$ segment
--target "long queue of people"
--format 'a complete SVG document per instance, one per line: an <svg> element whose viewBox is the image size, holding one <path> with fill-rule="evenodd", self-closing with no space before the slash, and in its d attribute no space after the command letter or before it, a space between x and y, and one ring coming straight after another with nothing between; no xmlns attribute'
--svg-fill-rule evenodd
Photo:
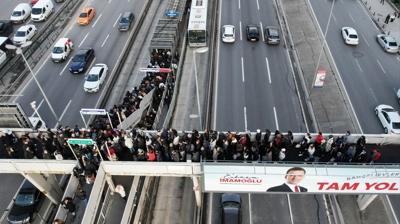
<svg viewBox="0 0 400 224"><path fill-rule="evenodd" d="M94 140L98 147L73 145L72 148L84 167L91 163L94 170L102 160L121 161L166 161L183 162L189 160L196 162L203 160L211 160L218 161L222 160L237 161L290 161L313 162L355 162L359 163L376 162L380 160L382 154L376 149L366 149L366 140L364 136L359 137L356 143L349 143L347 139L350 133L337 137L329 136L325 137L321 132L313 138L308 132L301 140L295 141L291 130L284 134L277 130L272 134L268 129L262 133L259 129L253 136L249 133L221 132L207 130L201 133L195 130L187 133L179 133L173 129L166 129L156 132L146 132L141 129L123 130L112 129L109 124L100 129L93 127L87 130L76 128L65 128L54 131L40 132L37 138L31 138L28 134L18 138L11 132L3 133L0 139L0 158L51 159L75 159L66 141L70 138L89 138Z"/></svg>

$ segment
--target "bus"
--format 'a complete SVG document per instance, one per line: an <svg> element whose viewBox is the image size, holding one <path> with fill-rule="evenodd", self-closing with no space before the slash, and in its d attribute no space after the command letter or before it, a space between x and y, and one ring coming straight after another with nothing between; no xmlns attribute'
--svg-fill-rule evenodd
<svg viewBox="0 0 400 224"><path fill-rule="evenodd" d="M207 46L207 1L209 0L192 0L192 1L189 20L188 27L188 34L189 46L192 47L203 47Z"/></svg>

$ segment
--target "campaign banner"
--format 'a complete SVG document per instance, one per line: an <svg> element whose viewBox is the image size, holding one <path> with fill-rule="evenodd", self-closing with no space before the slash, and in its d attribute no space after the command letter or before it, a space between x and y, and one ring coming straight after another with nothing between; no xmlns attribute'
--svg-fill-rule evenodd
<svg viewBox="0 0 400 224"><path fill-rule="evenodd" d="M388 168L377 168L372 166L362 167L344 167L336 166L326 167L289 166L285 165L279 166L250 166L236 165L238 166L220 164L220 166L212 165L204 165L203 169L204 173L204 191L209 192L241 192L258 193L281 192L306 193L333 193L337 194L346 193L357 194L361 193L382 194L400 194L400 170L396 167Z"/></svg>

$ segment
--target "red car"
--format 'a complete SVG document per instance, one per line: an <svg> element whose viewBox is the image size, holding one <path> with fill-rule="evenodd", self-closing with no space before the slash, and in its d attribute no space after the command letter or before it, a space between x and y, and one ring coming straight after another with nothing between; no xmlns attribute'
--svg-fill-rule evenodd
<svg viewBox="0 0 400 224"><path fill-rule="evenodd" d="M31 4L32 6L36 4L39 0L31 0Z"/></svg>

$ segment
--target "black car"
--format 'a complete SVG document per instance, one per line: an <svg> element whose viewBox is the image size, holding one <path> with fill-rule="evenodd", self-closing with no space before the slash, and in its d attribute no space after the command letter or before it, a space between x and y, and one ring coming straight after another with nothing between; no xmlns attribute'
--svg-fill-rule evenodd
<svg viewBox="0 0 400 224"><path fill-rule="evenodd" d="M257 41L259 40L260 32L259 34L259 29L257 25L248 25L246 28L247 40L252 41Z"/></svg>
<svg viewBox="0 0 400 224"><path fill-rule="evenodd" d="M3 20L1 20L0 23L0 36L7 37L8 37L12 34L13 30L13 26L11 21Z"/></svg>
<svg viewBox="0 0 400 224"><path fill-rule="evenodd" d="M280 42L279 29L277 27L271 26L267 26L266 28L265 26L264 32L265 40L267 44L279 44Z"/></svg>
<svg viewBox="0 0 400 224"><path fill-rule="evenodd" d="M87 49L83 49L79 50L76 54L72 59L71 66L70 64L69 71L72 73L80 73L85 72L89 65L90 65L94 58L94 50L91 48Z"/></svg>
<svg viewBox="0 0 400 224"><path fill-rule="evenodd" d="M33 215L40 200L41 192L33 185L29 181L25 181L17 194L12 207L7 217L8 223L14 224L19 223L17 224L24 223L29 223L32 221Z"/></svg>
<svg viewBox="0 0 400 224"><path fill-rule="evenodd" d="M225 224L237 224L241 223L240 211L241 205L241 198L239 194L232 194L226 193L221 195L221 204L222 212L221 210L222 216L222 223Z"/></svg>
<svg viewBox="0 0 400 224"><path fill-rule="evenodd" d="M131 12L127 12L123 13L119 21L118 28L121 31L126 31L130 29L132 22L133 24L134 18L134 14Z"/></svg>

